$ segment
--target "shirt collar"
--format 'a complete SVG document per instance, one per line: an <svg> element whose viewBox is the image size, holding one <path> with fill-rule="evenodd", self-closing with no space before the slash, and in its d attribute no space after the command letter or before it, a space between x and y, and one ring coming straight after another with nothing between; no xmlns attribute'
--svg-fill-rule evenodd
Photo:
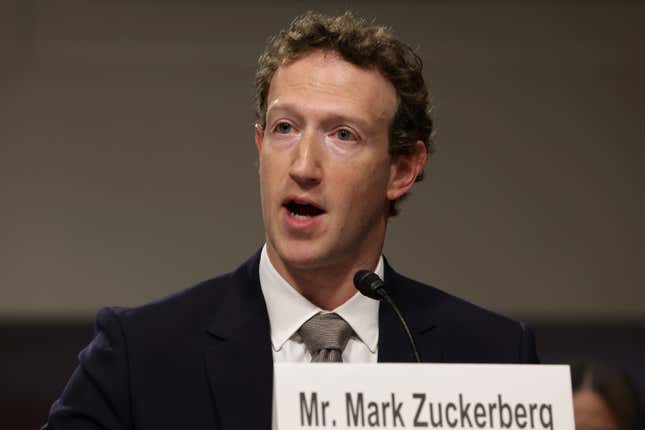
<svg viewBox="0 0 645 430"><path fill-rule="evenodd" d="M292 287L277 271L270 261L265 244L261 252L259 271L260 283L267 307L270 322L272 346L275 351L281 350L286 341L294 335L303 323L319 312L326 312L309 301ZM376 352L378 337L378 317L379 301L367 297L357 293L333 311L343 318L352 328L358 337L372 353ZM384 265L382 256L380 256L375 272L383 279Z"/></svg>

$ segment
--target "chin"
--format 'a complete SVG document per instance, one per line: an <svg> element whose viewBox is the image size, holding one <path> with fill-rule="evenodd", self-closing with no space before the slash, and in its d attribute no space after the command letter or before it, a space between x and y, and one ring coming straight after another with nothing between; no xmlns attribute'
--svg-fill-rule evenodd
<svg viewBox="0 0 645 430"><path fill-rule="evenodd" d="M326 261L328 260L327 253L312 244L304 243L299 243L295 244L291 243L287 243L280 247L276 247L277 253L285 266L298 269L312 269L324 266Z"/></svg>
<svg viewBox="0 0 645 430"><path fill-rule="evenodd" d="M299 269L312 269L317 267L321 265L321 257L316 253L311 251L301 252L292 249L288 251L281 256L284 263L287 266Z"/></svg>

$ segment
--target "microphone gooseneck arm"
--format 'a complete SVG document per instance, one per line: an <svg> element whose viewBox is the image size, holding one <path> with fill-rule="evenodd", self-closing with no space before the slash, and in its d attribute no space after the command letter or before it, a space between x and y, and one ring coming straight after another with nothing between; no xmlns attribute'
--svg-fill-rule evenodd
<svg viewBox="0 0 645 430"><path fill-rule="evenodd" d="M394 311L402 325L411 346L413 354L417 362L422 363L414 339L405 319L396 304L384 288L384 283L379 276L372 272L367 270L359 270L354 277L354 283L356 288L364 295L370 298L381 301L386 301Z"/></svg>

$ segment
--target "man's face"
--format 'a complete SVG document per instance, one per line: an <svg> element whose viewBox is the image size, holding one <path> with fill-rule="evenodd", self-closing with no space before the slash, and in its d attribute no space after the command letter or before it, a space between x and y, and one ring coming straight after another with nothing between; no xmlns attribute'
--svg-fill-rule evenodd
<svg viewBox="0 0 645 430"><path fill-rule="evenodd" d="M330 52L316 51L298 60L280 67L272 79L267 99L266 127L262 130L256 126L256 144L259 151L261 196L268 251L273 264L280 268L308 269L350 264L370 263L381 252L389 208L389 201L404 193L397 181L397 166L388 154L389 128L397 107L397 97L393 86L375 70L358 68Z"/></svg>

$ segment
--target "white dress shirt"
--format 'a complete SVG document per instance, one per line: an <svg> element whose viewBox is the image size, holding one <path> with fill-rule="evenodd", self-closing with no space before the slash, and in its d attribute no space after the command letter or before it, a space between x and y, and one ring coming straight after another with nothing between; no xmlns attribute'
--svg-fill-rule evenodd
<svg viewBox="0 0 645 430"><path fill-rule="evenodd" d="M259 275L261 287L267 307L270 324L272 348L274 362L307 362L311 361L311 355L298 333L300 326L313 316L320 312L324 313L328 312L314 305L293 288L277 271L270 261L265 245L262 250L259 267ZM364 296L357 291L355 295L333 311L345 320L352 328L355 334L350 339L342 355L343 362L366 363L377 363L378 319L379 301ZM383 258L380 256L375 272L382 278L384 269Z"/></svg>

